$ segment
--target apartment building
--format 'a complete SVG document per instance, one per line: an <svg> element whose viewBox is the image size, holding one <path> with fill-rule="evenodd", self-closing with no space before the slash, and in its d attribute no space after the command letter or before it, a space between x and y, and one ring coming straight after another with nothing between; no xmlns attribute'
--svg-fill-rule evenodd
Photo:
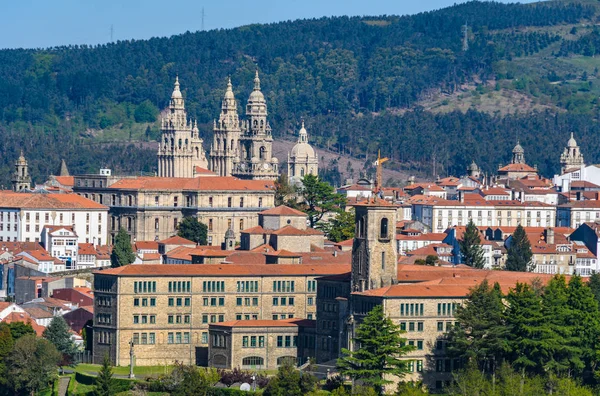
<svg viewBox="0 0 600 396"><path fill-rule="evenodd" d="M42 230L47 226L70 226L77 235L77 243L92 243L99 246L107 241L107 229L108 207L75 194L57 194L14 192L0 191L0 241L38 242L42 240Z"/></svg>

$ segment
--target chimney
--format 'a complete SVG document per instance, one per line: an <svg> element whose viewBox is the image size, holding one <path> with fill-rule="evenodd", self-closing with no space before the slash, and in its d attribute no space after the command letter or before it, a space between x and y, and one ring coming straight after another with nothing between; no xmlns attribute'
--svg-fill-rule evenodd
<svg viewBox="0 0 600 396"><path fill-rule="evenodd" d="M464 203L464 192L462 191L458 191L459 199L460 202L463 203Z"/></svg>
<svg viewBox="0 0 600 396"><path fill-rule="evenodd" d="M555 243L554 233L554 229L550 227L546 229L546 240L547 244L552 245Z"/></svg>
<svg viewBox="0 0 600 396"><path fill-rule="evenodd" d="M336 256L337 258L338 254L337 250L334 250L333 255L335 258Z"/></svg>

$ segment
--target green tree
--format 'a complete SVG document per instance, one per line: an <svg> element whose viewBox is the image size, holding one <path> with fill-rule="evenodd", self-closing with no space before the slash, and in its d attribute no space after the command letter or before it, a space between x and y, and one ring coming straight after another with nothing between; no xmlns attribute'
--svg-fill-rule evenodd
<svg viewBox="0 0 600 396"><path fill-rule="evenodd" d="M490 372L495 370L495 365L501 362L507 347L506 342L505 309L503 302L503 295L498 284L492 286L485 280L472 289L463 305L456 308L455 318L459 324L451 329L447 334L448 344L448 354L453 357L461 359L465 364L475 364L482 372Z"/></svg>
<svg viewBox="0 0 600 396"><path fill-rule="evenodd" d="M278 178L275 184L275 197L274 195L275 206L279 206L284 205L294 208L298 206L296 202L296 192L295 187L289 184L288 176L286 173L282 173Z"/></svg>
<svg viewBox="0 0 600 396"><path fill-rule="evenodd" d="M113 384L112 378L113 376L112 366L108 355L107 353L104 357L102 366L95 380L94 396L111 396L116 394Z"/></svg>
<svg viewBox="0 0 600 396"><path fill-rule="evenodd" d="M208 394L209 388L215 384L219 378L217 371L214 369L208 369L204 370L192 365L186 365L179 362L175 362L175 366L171 374L166 377L163 382L166 388L172 396L204 396Z"/></svg>
<svg viewBox="0 0 600 396"><path fill-rule="evenodd" d="M200 222L197 218L190 216L184 217L178 226L178 231L177 235L181 237L192 241L200 245L207 245L207 236L208 228L205 224Z"/></svg>
<svg viewBox="0 0 600 396"><path fill-rule="evenodd" d="M9 326L2 322L0 325L0 389L3 388L7 385L8 377L6 361L7 357L11 354L14 346L14 340L11 334Z"/></svg>
<svg viewBox="0 0 600 396"><path fill-rule="evenodd" d="M572 328L574 338L578 343L581 361L575 361L576 365L573 369L575 373L579 375L586 374L589 376L597 371L598 363L600 359L600 322L598 309L599 305L590 287L584 284L580 276L574 276L569 280L568 289L568 305L570 312L568 323ZM585 368L586 373L581 372Z"/></svg>
<svg viewBox="0 0 600 396"><path fill-rule="evenodd" d="M405 345L406 340L401 337L404 332L390 318L386 316L381 305L376 305L365 317L357 329L354 341L359 348L354 351L343 349L344 356L339 359L337 364L341 374L346 375L368 386L374 387L378 394L383 394L385 385L392 383L388 376L394 376L400 379L407 373L407 361L399 359L404 355L413 350L413 346Z"/></svg>
<svg viewBox="0 0 600 396"><path fill-rule="evenodd" d="M325 233L329 240L335 242L339 242L354 238L355 230L355 212L353 208L348 211L339 211L334 218L322 224L321 228Z"/></svg>
<svg viewBox="0 0 600 396"><path fill-rule="evenodd" d="M588 281L588 285L599 305L600 305L600 273L595 272L589 277Z"/></svg>
<svg viewBox="0 0 600 396"><path fill-rule="evenodd" d="M425 265L431 266L435 266L439 260L438 256L434 255L427 255L425 261Z"/></svg>
<svg viewBox="0 0 600 396"><path fill-rule="evenodd" d="M524 272L530 270L532 257L531 245L523 227L519 224L513 234L511 243L507 251L507 258L505 266L505 269L509 271L517 271Z"/></svg>
<svg viewBox="0 0 600 396"><path fill-rule="evenodd" d="M135 259L135 255L133 252L131 244L130 237L127 233L124 228L120 228L116 236L110 258L111 258L111 266L115 268L133 263Z"/></svg>
<svg viewBox="0 0 600 396"><path fill-rule="evenodd" d="M541 297L532 287L527 284L517 283L514 289L511 289L506 298L508 306L506 317L506 326L508 334L508 351L510 360L515 368L521 371L524 375L525 371L532 373L539 372L539 363L546 354L544 350L545 346L545 339L548 335L548 330L544 328Z"/></svg>
<svg viewBox="0 0 600 396"><path fill-rule="evenodd" d="M301 383L302 377L300 372L293 366L291 362L286 361L285 363L281 365L278 369L277 375L270 380L263 393L264 396L302 396L306 394L302 388Z"/></svg>
<svg viewBox="0 0 600 396"><path fill-rule="evenodd" d="M139 123L146 122L150 123L155 122L158 116L159 112L158 108L152 104L149 100L145 100L137 106L134 112L134 117L135 121Z"/></svg>
<svg viewBox="0 0 600 396"><path fill-rule="evenodd" d="M22 322L13 322L8 325L11 333L12 337L15 341L22 337L26 335L35 335L36 333L31 324ZM0 323L0 326L7 325L4 323Z"/></svg>
<svg viewBox="0 0 600 396"><path fill-rule="evenodd" d="M61 359L61 355L50 341L42 338L38 338L34 335L25 335L17 340L13 350L7 360L9 379L9 384L16 394L34 394L39 390L44 388L57 377L57 365Z"/></svg>
<svg viewBox="0 0 600 396"><path fill-rule="evenodd" d="M396 392L396 396L416 396L427 395L429 394L428 389L421 381L415 382L409 382L403 381L398 384L398 388Z"/></svg>
<svg viewBox="0 0 600 396"><path fill-rule="evenodd" d="M459 240L459 244L462 260L465 264L471 267L480 269L484 267L485 264L484 253L481 243L479 231L471 219L468 224L461 240Z"/></svg>
<svg viewBox="0 0 600 396"><path fill-rule="evenodd" d="M70 364L71 360L77 348L71 338L70 328L62 316L55 316L43 332L42 337L51 342L62 355L64 363Z"/></svg>
<svg viewBox="0 0 600 396"><path fill-rule="evenodd" d="M322 219L324 215L330 212L339 212L346 203L345 197L335 192L334 188L329 184L319 179L320 177L310 174L302 178L302 185L299 192L302 197L304 202L304 206L303 210L307 213L311 227L315 228Z"/></svg>

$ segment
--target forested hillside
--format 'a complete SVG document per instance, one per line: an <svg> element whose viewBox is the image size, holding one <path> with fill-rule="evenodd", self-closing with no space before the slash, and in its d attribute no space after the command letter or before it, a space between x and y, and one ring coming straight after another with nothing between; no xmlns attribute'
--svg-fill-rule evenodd
<svg viewBox="0 0 600 396"><path fill-rule="evenodd" d="M0 184L7 185L18 150L24 147L36 181L42 181L64 157L73 172L95 171L103 165L125 172L154 171L156 153L141 142L157 138L157 111L166 107L175 75L179 75L189 114L199 120L203 136L211 137L212 118L217 118L227 76L231 76L241 110L252 87L253 70L260 69L262 85L268 101L271 122L276 138L295 132L303 117L315 144L368 160L379 148L395 161L390 165L410 172L431 173L434 157L438 174L459 174L472 159L490 172L507 159L517 137L524 143L527 160L548 175L558 169L558 155L571 130L576 132L588 160L600 161L595 115L598 111L595 81L598 71L593 57L600 48L600 34L594 26L598 12L594 2L567 3L558 1L525 5L475 1L413 16L339 17L245 26L236 29L189 33L169 38L118 42L94 47L75 46L36 50L0 50ZM509 115L477 109L482 97L493 99L507 90L516 91L549 109L543 112ZM465 112L454 111L450 99L443 102L447 111L425 111L421 106L424 100L453 95L459 92L469 96L471 109ZM463 50L463 25L468 22L468 50ZM338 181L332 168L327 174Z"/></svg>

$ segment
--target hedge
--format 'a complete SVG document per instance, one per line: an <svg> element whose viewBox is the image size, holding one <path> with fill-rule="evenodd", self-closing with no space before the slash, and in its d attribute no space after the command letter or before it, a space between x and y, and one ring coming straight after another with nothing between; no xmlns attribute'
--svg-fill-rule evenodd
<svg viewBox="0 0 600 396"><path fill-rule="evenodd" d="M120 378L112 378L112 382L113 388L116 393L123 392L131 390L136 382L135 380L126 379ZM75 379L78 383L86 385L95 385L96 377L94 376L78 372L75 372Z"/></svg>

